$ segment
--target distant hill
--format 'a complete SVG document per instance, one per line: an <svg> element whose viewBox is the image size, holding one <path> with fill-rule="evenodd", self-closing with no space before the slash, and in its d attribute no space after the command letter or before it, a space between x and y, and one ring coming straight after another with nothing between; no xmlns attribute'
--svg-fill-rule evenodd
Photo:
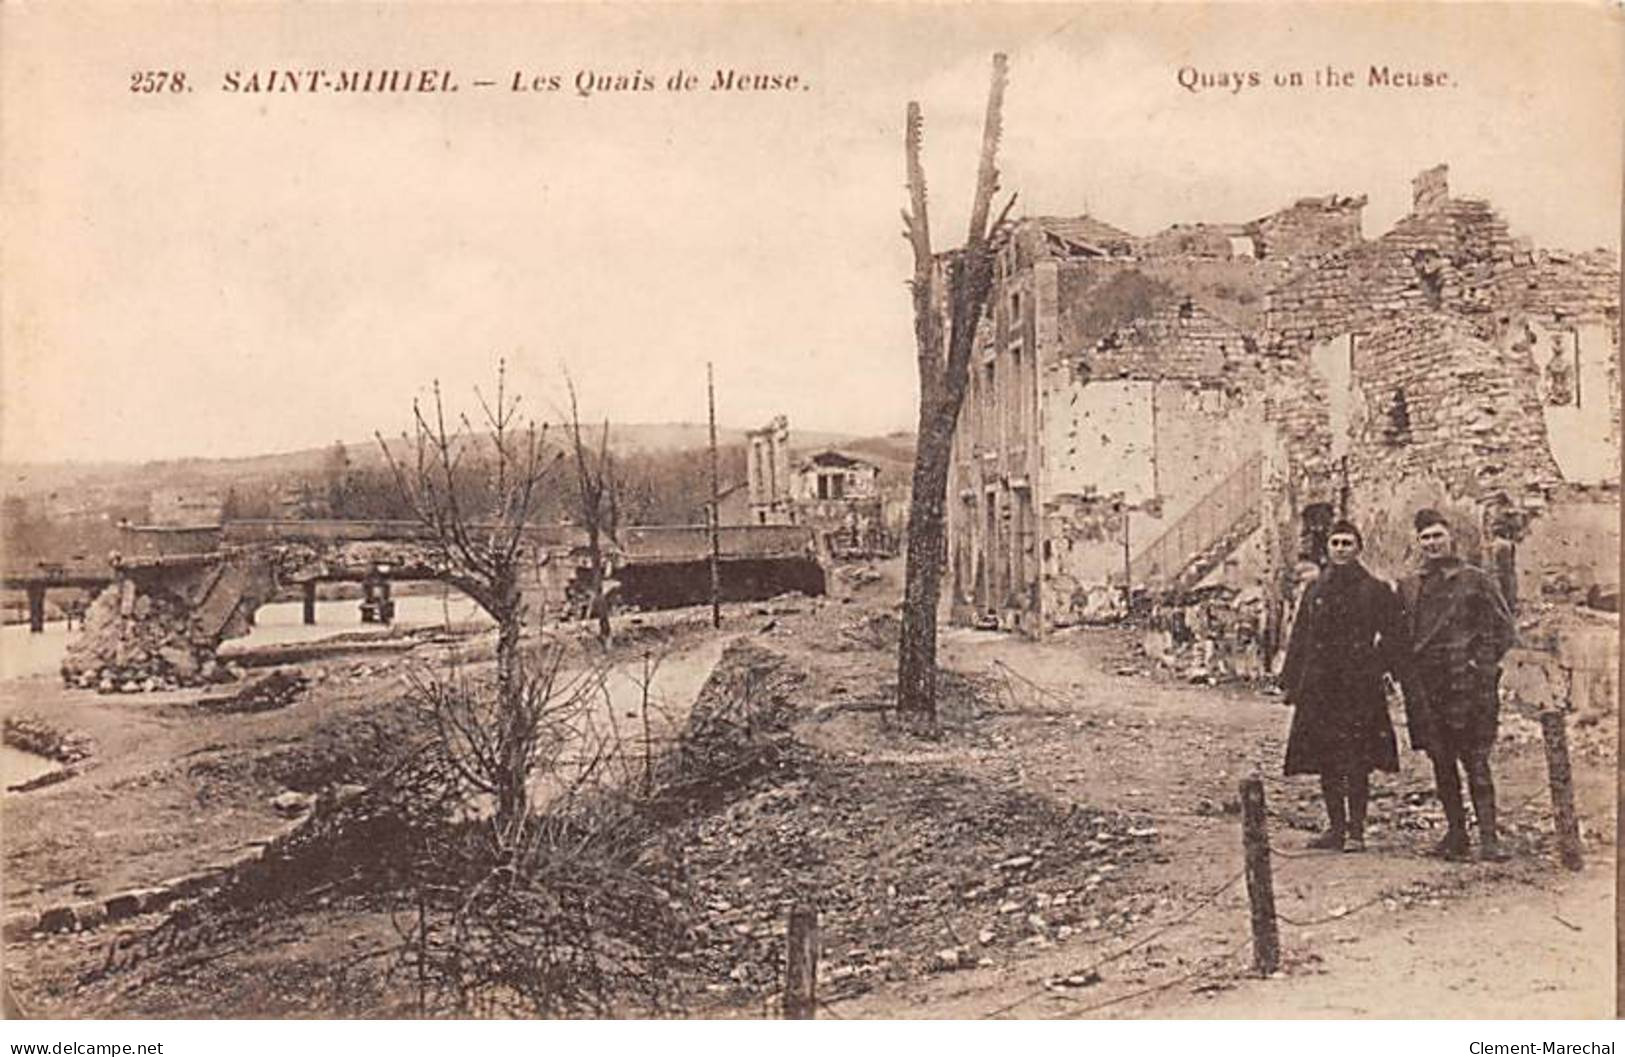
<svg viewBox="0 0 1625 1057"><path fill-rule="evenodd" d="M233 485L287 483L321 474L333 448L326 447L240 458L193 458L133 463L35 463L0 461L0 493L30 500L85 491L111 502L139 501L149 492L160 489L224 491ZM798 457L823 448L836 448L878 463L885 479L895 480L901 464L904 481L913 458L914 435L902 432L877 438L819 431L791 430L791 449ZM710 440L707 425L696 423L611 423L611 445L617 452L678 452L705 448ZM375 467L384 461L376 440L345 443L350 464L358 468ZM725 448L745 444L745 430L718 428L718 445ZM548 430L550 443L565 443L556 425ZM392 451L400 441L390 437Z"/></svg>

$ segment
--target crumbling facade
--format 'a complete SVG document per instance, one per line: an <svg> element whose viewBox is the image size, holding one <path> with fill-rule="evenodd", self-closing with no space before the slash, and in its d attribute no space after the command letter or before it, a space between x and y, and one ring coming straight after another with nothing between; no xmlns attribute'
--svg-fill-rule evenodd
<svg viewBox="0 0 1625 1057"><path fill-rule="evenodd" d="M762 428L747 432L747 471L749 523L761 525L787 525L795 523L791 500L791 481L788 420L786 416L779 415Z"/></svg>
<svg viewBox="0 0 1625 1057"><path fill-rule="evenodd" d="M1183 224L1140 239L1091 218L1028 218L1013 224L1000 253L993 297L979 328L969 391L958 424L949 500L949 597L954 618L1043 633L1051 627L1118 616L1133 591L1165 598L1220 579L1267 599L1264 641L1276 631L1297 561L1318 558L1326 526L1342 513L1367 526L1369 559L1379 572L1396 576L1410 560L1409 514L1425 502L1452 514L1468 557L1481 557L1481 536L1494 524L1519 549L1524 593L1550 591L1553 564L1618 548L1618 265L1611 255L1540 252L1513 240L1488 203L1452 198L1441 166L1417 177L1413 212L1376 240L1361 236L1362 197L1309 197L1247 224Z"/></svg>
<svg viewBox="0 0 1625 1057"><path fill-rule="evenodd" d="M1486 202L1450 197L1446 168L1424 172L1413 183L1413 211L1382 236L1330 256L1270 293L1265 329L1270 353L1285 365L1267 397L1265 447L1271 454L1264 517L1278 564L1301 554L1318 558L1314 521L1345 512L1366 528L1368 559L1375 569L1396 576L1411 559L1410 512L1430 504L1449 514L1467 556L1487 562L1496 532L1520 549L1518 595L1527 599L1548 595L1554 565L1567 564L1578 588L1596 585L1596 563L1563 556L1577 544L1590 555L1617 553L1619 462L1619 270L1613 255L1538 250L1509 236L1507 225ZM1617 583L1617 569L1600 571Z"/></svg>
<svg viewBox="0 0 1625 1057"><path fill-rule="evenodd" d="M1265 293L1316 254L1357 237L1364 200L1329 196L1301 201L1282 213L1244 224L1182 225L1142 240L1088 217L1027 219L1016 223L999 257L994 296L979 331L969 393L958 426L949 506L950 596L954 616L1042 633L1048 627L1111 616L1123 602L1123 583L1189 577L1187 556L1236 535L1258 516L1255 485L1264 382L1270 370L1260 339Z"/></svg>
<svg viewBox="0 0 1625 1057"><path fill-rule="evenodd" d="M888 510L888 497L895 508L899 497L883 495L880 485L881 468L872 462L829 448L792 460L787 417L780 415L761 428L747 432L747 486L741 493L732 488L723 492L722 524L778 525L807 526L814 529L825 549L837 555L874 555L894 552L900 515Z"/></svg>
<svg viewBox="0 0 1625 1057"><path fill-rule="evenodd" d="M867 554L890 553L895 543L884 529L883 502L879 487L880 468L873 463L833 450L824 450L811 455L796 466L792 488L792 500L796 523L812 527L832 552L838 554Z"/></svg>

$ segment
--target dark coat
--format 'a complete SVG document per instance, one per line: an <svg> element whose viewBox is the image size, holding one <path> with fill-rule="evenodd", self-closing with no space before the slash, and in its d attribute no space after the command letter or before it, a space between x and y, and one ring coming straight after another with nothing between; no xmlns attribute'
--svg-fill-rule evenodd
<svg viewBox="0 0 1625 1057"><path fill-rule="evenodd" d="M1289 641L1282 676L1288 701L1295 706L1285 760L1285 774L1398 771L1396 740L1389 716L1383 674L1396 668L1401 629L1399 604L1392 590L1356 562L1342 567L1332 566L1309 587L1300 604Z"/></svg>
<svg viewBox="0 0 1625 1057"><path fill-rule="evenodd" d="M1516 625L1493 577L1477 567L1452 557L1430 564L1419 573L1400 582L1407 645L1402 678L1412 748L1421 752L1449 748L1487 750L1494 743L1499 713L1499 661L1515 640Z"/></svg>

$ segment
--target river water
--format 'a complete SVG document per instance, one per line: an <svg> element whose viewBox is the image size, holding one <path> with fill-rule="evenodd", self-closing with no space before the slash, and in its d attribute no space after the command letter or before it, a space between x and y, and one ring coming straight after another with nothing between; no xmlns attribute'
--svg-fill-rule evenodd
<svg viewBox="0 0 1625 1057"><path fill-rule="evenodd" d="M277 602L264 605L256 612L256 625L249 636L228 640L224 647L227 656L235 649L287 643L309 642L347 632L379 630L378 625L360 623L358 600L318 601L316 625L304 625L302 602ZM53 674L57 672L71 634L61 621L48 623L43 633L31 633L25 625L7 625L0 629L0 679ZM395 627L416 628L447 624L488 623L490 619L474 602L458 591L443 594L396 596Z"/></svg>
<svg viewBox="0 0 1625 1057"><path fill-rule="evenodd" d="M0 743L0 788L8 788L34 779L56 770L62 765L53 760Z"/></svg>
<svg viewBox="0 0 1625 1057"><path fill-rule="evenodd" d="M583 751L588 744L604 748L625 761L620 767L628 776L642 764L630 760L645 753L645 717L649 747L659 752L683 727L699 693L727 643L715 637L680 649L652 650L647 657L634 655L590 678L594 686L580 716ZM259 608L251 635L227 641L223 655L242 648L313 641L343 633L383 629L360 622L358 600L317 602L317 624L304 625L302 602L275 602ZM55 675L72 634L60 622L52 622L41 634L30 633L25 624L0 627L0 679ZM397 597L395 626L409 628L490 623L490 618L459 591ZM59 763L7 746L0 746L0 788L17 785L59 768ZM558 794L561 776L539 776L533 793L542 801ZM584 677L580 670L559 673L563 681Z"/></svg>
<svg viewBox="0 0 1625 1057"><path fill-rule="evenodd" d="M594 739L610 739L642 753L644 714L649 716L650 735L657 744L673 737L682 727L697 696L726 645L723 639L708 639L697 644L644 658L636 655L602 673L585 717ZM381 629L376 625L360 623L358 600L318 601L316 625L304 625L302 602L277 602L260 607L252 634L225 643L224 654L246 647L313 641L338 634ZM0 679L55 675L72 633L60 621L49 623L43 633L30 633L25 624L0 627ZM450 591L436 594L397 596L395 627L412 628L490 623L490 618L462 593ZM60 766L53 761L8 747L0 755L0 788L26 781ZM581 673L561 673L561 678L571 678ZM652 676L646 672L645 663L653 664Z"/></svg>

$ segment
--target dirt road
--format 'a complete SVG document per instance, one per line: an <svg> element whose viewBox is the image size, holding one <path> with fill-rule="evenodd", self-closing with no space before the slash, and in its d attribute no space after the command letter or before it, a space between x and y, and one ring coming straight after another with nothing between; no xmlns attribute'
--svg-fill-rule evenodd
<svg viewBox="0 0 1625 1057"><path fill-rule="evenodd" d="M1377 776L1368 853L1343 855L1301 849L1323 820L1313 781L1278 778L1289 711L1267 694L1154 681L1133 663L1125 635L1079 632L1042 645L983 633L948 632L943 660L1005 687L1011 706L980 724L1001 752L950 751L958 765L1065 801L1141 813L1155 822L1157 859L1131 867L1124 879L1132 920L1112 930L1084 929L1063 937L1041 928L1015 949L986 946L976 967L879 988L833 1008L846 1017L1600 1017L1613 1012L1613 767L1605 758L1577 763L1581 805L1591 837L1587 871L1570 876L1551 861L1544 760L1520 718L1510 717L1497 760L1505 827L1517 853L1512 863L1453 865L1423 856L1444 824L1423 758L1407 752L1400 776ZM1252 979L1236 790L1239 777L1254 770L1266 777L1284 965L1276 979ZM1041 893L1019 910L1037 910Z"/></svg>
<svg viewBox="0 0 1625 1057"><path fill-rule="evenodd" d="M1180 996L1157 1009L1159 1017L1385 1018L1490 1019L1506 1016L1534 1019L1605 1018L1614 1016L1614 881L1612 860L1593 863L1582 874L1481 892L1446 907L1430 908L1369 931L1325 929L1315 948L1323 954L1319 973L1281 980L1245 981L1221 995Z"/></svg>

